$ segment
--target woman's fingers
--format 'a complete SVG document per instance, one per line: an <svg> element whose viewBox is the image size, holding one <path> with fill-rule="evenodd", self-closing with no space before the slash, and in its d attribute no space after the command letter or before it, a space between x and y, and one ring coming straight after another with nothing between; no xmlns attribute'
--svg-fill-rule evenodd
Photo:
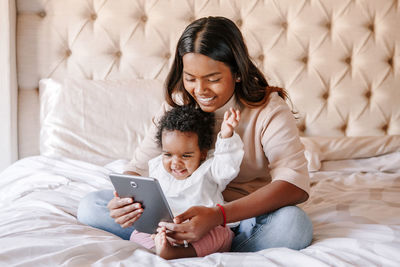
<svg viewBox="0 0 400 267"><path fill-rule="evenodd" d="M176 244L182 244L184 240L191 242L199 240L202 237L211 229L216 226L215 225L214 219L216 211L212 208L205 207L201 206L195 206L188 209L188 210L174 218L174 223L164 222L160 222L159 225L160 227L164 227L168 230L167 234L170 238L174 239Z"/></svg>
<svg viewBox="0 0 400 267"><path fill-rule="evenodd" d="M183 244L183 240L187 240L188 242L195 241L195 236L192 230L192 226L188 223L177 224L171 223L161 222L159 223L163 225L162 228L166 229L165 232L167 233L167 237L171 243L182 244Z"/></svg>
<svg viewBox="0 0 400 267"><path fill-rule="evenodd" d="M168 237L175 241L174 242L174 243L181 244L183 244L183 240L185 240L189 242L192 242L198 240L194 237L196 236L192 233L186 232L170 232L172 233L167 233Z"/></svg>
<svg viewBox="0 0 400 267"><path fill-rule="evenodd" d="M191 218L197 214L197 209L195 205L184 212L174 217L174 221L176 224L180 224L186 221L191 219Z"/></svg>
<svg viewBox="0 0 400 267"><path fill-rule="evenodd" d="M158 227L156 230L157 233L164 232L166 231L166 228L164 227Z"/></svg>
<svg viewBox="0 0 400 267"><path fill-rule="evenodd" d="M142 213L141 211L140 213L136 214L138 213L135 213L136 215L127 221L121 224L120 224L122 228L126 228L132 226L134 222L136 222L140 217ZM131 215L130 213L130 215L129 218Z"/></svg>
<svg viewBox="0 0 400 267"><path fill-rule="evenodd" d="M118 209L125 206L133 203L133 199L131 198L127 198L113 197L115 198L111 199L107 206L110 211L116 209Z"/></svg>
<svg viewBox="0 0 400 267"><path fill-rule="evenodd" d="M132 211L116 218L113 220L117 223L121 225L121 227L125 228L131 226L134 222L138 220L143 211L143 209L136 209Z"/></svg>
<svg viewBox="0 0 400 267"><path fill-rule="evenodd" d="M118 209L114 210L110 212L110 216L115 219L117 218L124 217L133 217L142 212L143 210L141 207L140 203L133 203L135 204L128 205ZM131 215L131 216L128 215L132 214Z"/></svg>
<svg viewBox="0 0 400 267"><path fill-rule="evenodd" d="M134 203L133 198L121 198L114 192L115 197L109 202L107 206L110 211L110 217L112 217L116 223L120 224L123 228L131 226L140 216L143 211L140 203Z"/></svg>
<svg viewBox="0 0 400 267"><path fill-rule="evenodd" d="M141 209L141 207L140 203L135 203L131 204L126 204L123 206L119 206L119 208L115 208L110 210L110 216L115 219L123 216L134 211Z"/></svg>
<svg viewBox="0 0 400 267"><path fill-rule="evenodd" d="M189 220L196 214L195 211L194 207L192 207L188 209L188 210L174 218L174 223L166 222L161 222L159 223L159 227L164 228L173 232L184 232L191 231L190 226L190 225L186 223L182 223L188 220Z"/></svg>
<svg viewBox="0 0 400 267"><path fill-rule="evenodd" d="M160 222L159 225L160 227L164 227L170 231L174 232L175 231L184 231L186 230L184 225L182 224L178 224L166 222Z"/></svg>

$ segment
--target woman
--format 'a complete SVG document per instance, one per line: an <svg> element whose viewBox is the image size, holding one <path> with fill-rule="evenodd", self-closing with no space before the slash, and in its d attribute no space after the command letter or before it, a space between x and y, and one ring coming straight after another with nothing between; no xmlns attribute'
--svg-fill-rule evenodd
<svg viewBox="0 0 400 267"><path fill-rule="evenodd" d="M245 152L239 175L229 184L224 192L224 199L229 202L222 207L193 207L175 218L175 223L160 223L160 227L165 227L172 231L169 235L170 239L177 243L196 242L217 225L233 222L241 221L240 225L234 228L235 236L232 245L232 251L250 252L273 247L286 247L294 249L302 249L310 244L312 237L312 224L307 215L295 205L308 200L309 180L306 160L304 156L304 149L299 139L294 117L285 101L287 95L283 89L269 86L263 74L252 62L240 31L232 21L223 17L208 17L196 20L185 29L177 44L175 58L166 82L166 102L155 121L170 107L182 104L197 104L203 111L216 113L217 126L222 120L223 113L230 108L240 109L242 122L236 129L243 141ZM78 219L82 222L108 231L127 239L133 230L132 226L143 211L138 203L131 199L125 199L113 196L112 190L91 193L81 202L78 212ZM126 173L147 175L147 161L161 153L154 138L157 126L153 125L148 136L136 151L134 157L128 166Z"/></svg>

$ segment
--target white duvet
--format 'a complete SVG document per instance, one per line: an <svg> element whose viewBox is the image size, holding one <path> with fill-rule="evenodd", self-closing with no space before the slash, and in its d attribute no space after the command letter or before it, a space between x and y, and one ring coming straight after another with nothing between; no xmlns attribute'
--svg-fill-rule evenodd
<svg viewBox="0 0 400 267"><path fill-rule="evenodd" d="M400 266L400 151L372 158L323 162L319 171L311 174L312 189L310 198L302 207L311 217L314 227L314 238L311 246L299 251L282 248L269 249L254 253L216 253L203 258L195 258L166 261L152 254L133 242L125 241L109 233L80 224L76 218L76 211L80 199L90 191L112 187L107 175L112 171L121 171L125 161L116 161L104 167L67 159L52 159L41 156L26 158L17 162L0 174L0 266L170 266L371 266Z"/></svg>

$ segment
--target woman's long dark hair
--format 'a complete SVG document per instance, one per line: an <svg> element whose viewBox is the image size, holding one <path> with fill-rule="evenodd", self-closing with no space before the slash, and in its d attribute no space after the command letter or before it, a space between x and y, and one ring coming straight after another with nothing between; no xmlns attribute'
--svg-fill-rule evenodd
<svg viewBox="0 0 400 267"><path fill-rule="evenodd" d="M199 53L218 61L225 63L231 70L233 77L240 77L240 82L235 82L235 93L237 98L244 104L251 107L255 107L264 104L271 92L277 92L283 99L287 99L287 93L283 88L273 87L269 86L263 74L255 65L250 58L243 36L237 26L230 20L224 17L205 17L196 20L186 27L177 44L174 61L166 80L166 101L172 106L178 106L173 96L177 93L182 95L183 100L183 104L195 104L195 100L191 96L184 88L182 79L183 67L182 57L188 53Z"/></svg>

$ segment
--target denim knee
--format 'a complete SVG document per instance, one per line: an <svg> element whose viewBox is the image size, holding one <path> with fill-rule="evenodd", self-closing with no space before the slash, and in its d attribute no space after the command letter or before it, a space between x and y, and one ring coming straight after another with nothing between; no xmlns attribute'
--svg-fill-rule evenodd
<svg viewBox="0 0 400 267"><path fill-rule="evenodd" d="M242 221L240 225L236 230L236 235L232 244L232 251L245 252L252 252L264 249L278 247L284 247L298 250L304 248L310 244L312 239L312 224L309 218L305 212L296 206L287 206L270 213Z"/></svg>
<svg viewBox="0 0 400 267"><path fill-rule="evenodd" d="M297 250L303 249L311 244L313 232L313 228L312 223L310 219L306 213L300 208L296 206L287 206L277 210L273 213L269 223L272 229L271 229L275 234L279 234L277 245Z"/></svg>
<svg viewBox="0 0 400 267"><path fill-rule="evenodd" d="M95 191L88 194L80 201L77 212L77 218L81 223L95 227L99 221L99 217L101 217L103 213L108 213L107 205L109 201L113 198L113 194L112 190L103 190L99 191Z"/></svg>
<svg viewBox="0 0 400 267"><path fill-rule="evenodd" d="M112 190L103 190L99 191L92 192L85 196L81 201L78 208L77 215L78 220L82 223L105 231L115 234L123 239L128 240L134 228L132 227L123 228L118 224L110 216L109 211L107 207L109 201L114 197Z"/></svg>

